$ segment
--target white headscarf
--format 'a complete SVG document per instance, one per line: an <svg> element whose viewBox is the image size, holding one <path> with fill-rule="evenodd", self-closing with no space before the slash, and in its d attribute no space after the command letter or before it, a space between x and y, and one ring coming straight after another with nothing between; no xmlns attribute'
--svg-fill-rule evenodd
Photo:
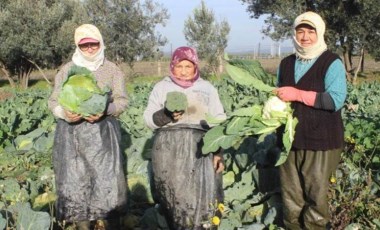
<svg viewBox="0 0 380 230"><path fill-rule="evenodd" d="M92 71L94 71L98 69L100 65L102 65L104 61L104 52L105 48L102 36L98 28L93 25L89 24L84 24L80 26L75 30L74 38L76 49L72 57L72 61L77 65L82 67L86 67L88 69ZM91 38L96 40L100 42L100 46L97 52L91 56L85 55L85 53L81 51L78 45L80 41L85 38Z"/></svg>
<svg viewBox="0 0 380 230"><path fill-rule="evenodd" d="M309 11L298 16L295 20L293 26L293 43L295 47L297 57L301 59L308 60L313 59L317 57L327 50L327 46L324 40L325 27L325 23L321 17L317 14L313 12ZM317 42L313 45L309 47L302 47L296 38L296 27L302 24L306 24L311 26L316 29L317 37Z"/></svg>

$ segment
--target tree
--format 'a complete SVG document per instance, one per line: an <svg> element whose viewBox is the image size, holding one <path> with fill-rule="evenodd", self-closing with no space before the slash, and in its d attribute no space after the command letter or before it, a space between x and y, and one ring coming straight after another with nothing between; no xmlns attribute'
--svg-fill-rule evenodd
<svg viewBox="0 0 380 230"><path fill-rule="evenodd" d="M55 67L61 63L65 53L69 49L73 39L67 40L61 40L61 38L67 38L66 34L70 32L72 37L73 32L65 30L70 27L65 24L71 17L75 7L70 0L62 1L47 0L43 1L39 0L15 0L13 1L4 1L0 6L0 67L8 80L12 86L18 85L22 88L27 88L31 72L36 69L49 68ZM16 82L12 77L17 76Z"/></svg>
<svg viewBox="0 0 380 230"><path fill-rule="evenodd" d="M168 17L167 10L151 0L146 0L142 2L138 0L18 0L1 0L0 5L0 68L12 86L18 85L23 88L27 88L30 75L33 70L47 68L56 68L71 57L75 47L73 44L75 28L84 23L93 23L101 30L106 46L106 54L109 59L120 62L126 62L131 65L139 58L148 58L157 54L157 47L165 44L167 40L154 30L158 24L165 25L165 21ZM18 76L15 81L13 76Z"/></svg>
<svg viewBox="0 0 380 230"><path fill-rule="evenodd" d="M228 22L224 20L220 23L216 22L215 17L213 11L208 9L202 0L200 7L193 10L194 17L193 19L190 15L185 22L184 31L185 38L189 43L192 46L197 49L198 54L200 58L204 59L208 65L211 71L216 74L221 72L222 57L223 57L225 48L227 47L228 41L228 36L230 29Z"/></svg>
<svg viewBox="0 0 380 230"><path fill-rule="evenodd" d="M378 27L380 19L379 14L380 6L376 0L342 0L338 1L306 0L289 0L279 1L273 0L269 1L249 0L239 0L247 5L247 11L250 12L252 17L257 18L263 15L269 15L265 22L267 26L262 32L275 40L279 40L291 37L292 27L292 23L297 15L308 10L313 10L320 14L326 22L326 42L330 48L341 51L347 71L352 71L351 58L352 53L356 51L367 50L376 60L380 60L380 36Z"/></svg>
<svg viewBox="0 0 380 230"><path fill-rule="evenodd" d="M150 0L141 1L139 0L86 0L85 4L88 14L91 18L93 23L99 27L103 35L107 49L107 53L111 59L119 63L126 62L132 67L137 58L142 59L152 58L157 52L157 47L165 45L168 41L161 34L155 31L156 26L160 24L164 26L169 16L166 9L161 5Z"/></svg>

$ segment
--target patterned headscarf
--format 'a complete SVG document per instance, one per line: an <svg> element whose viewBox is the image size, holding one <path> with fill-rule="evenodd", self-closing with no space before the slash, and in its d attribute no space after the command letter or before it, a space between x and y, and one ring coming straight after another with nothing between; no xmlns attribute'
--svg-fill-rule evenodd
<svg viewBox="0 0 380 230"><path fill-rule="evenodd" d="M198 57L196 52L193 48L183 46L185 47L180 47L175 50L172 56L171 62L170 65L170 77L174 83L175 82L178 85L184 88L187 88L193 85L193 84L199 77L199 67L198 69L199 62ZM173 72L175 65L182 61L187 60L191 62L195 65L195 72L194 76L191 81L185 81L175 78Z"/></svg>
<svg viewBox="0 0 380 230"><path fill-rule="evenodd" d="M74 38L76 49L72 57L72 61L78 66L85 67L92 71L96 70L103 64L104 60L104 52L105 48L102 36L98 28L93 25L89 24L84 24L80 26L75 30ZM90 56L86 55L83 51L81 51L78 45L82 39L87 39L90 38L99 41L100 45L98 52Z"/></svg>
<svg viewBox="0 0 380 230"><path fill-rule="evenodd" d="M317 57L323 53L328 48L324 40L325 27L325 23L321 17L316 13L310 11L300 15L295 19L293 27L294 31L293 32L293 43L295 47L297 57L301 59L308 60L313 59ZM317 42L313 46L309 47L302 47L296 39L296 27L302 24L306 24L309 25L315 29L317 34Z"/></svg>

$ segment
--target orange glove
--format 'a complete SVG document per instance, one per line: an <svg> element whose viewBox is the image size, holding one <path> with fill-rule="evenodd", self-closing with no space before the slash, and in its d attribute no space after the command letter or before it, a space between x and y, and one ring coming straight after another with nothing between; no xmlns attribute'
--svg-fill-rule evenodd
<svg viewBox="0 0 380 230"><path fill-rule="evenodd" d="M316 98L317 92L300 90L294 87L285 86L287 87L282 87L278 88L274 91L278 97L282 100L286 102L290 102L295 101L301 102L309 106L314 106Z"/></svg>

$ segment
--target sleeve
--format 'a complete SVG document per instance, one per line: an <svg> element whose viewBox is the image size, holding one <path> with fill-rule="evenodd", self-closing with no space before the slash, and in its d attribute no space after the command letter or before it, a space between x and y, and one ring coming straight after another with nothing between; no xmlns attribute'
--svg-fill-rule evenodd
<svg viewBox="0 0 380 230"><path fill-rule="evenodd" d="M147 106L143 114L144 121L147 126L151 129L153 130L159 128L161 127L157 125L156 125L154 121L153 120L153 115L158 111L163 109L165 100L159 92L159 88L156 84L153 89L149 97Z"/></svg>
<svg viewBox="0 0 380 230"><path fill-rule="evenodd" d="M342 108L344 104L347 95L347 91L346 74L344 66L341 60L337 58L330 66L327 71L325 79L326 93L328 93L331 97L334 103L335 107L335 111L336 111Z"/></svg>
<svg viewBox="0 0 380 230"><path fill-rule="evenodd" d="M277 68L276 75L277 76L276 81L277 79L276 83L276 87L280 87L280 68Z"/></svg>
<svg viewBox="0 0 380 230"><path fill-rule="evenodd" d="M314 105L314 108L327 110L334 111L335 111L335 105L333 100L330 94L326 92L321 92L323 93L317 93Z"/></svg>
<svg viewBox="0 0 380 230"><path fill-rule="evenodd" d="M63 67L62 68L57 74L56 73L54 87L52 93L49 98L48 101L48 106L49 110L51 110L54 116L57 118L65 119L65 116L64 109L59 105L58 100L58 95L59 95L62 83L65 79L67 74L68 65L67 65Z"/></svg>
<svg viewBox="0 0 380 230"><path fill-rule="evenodd" d="M108 105L107 112L108 115L117 116L121 114L127 107L128 102L126 90L126 86L125 77L123 73L120 68L117 67L114 74L113 79L112 88L111 103Z"/></svg>
<svg viewBox="0 0 380 230"><path fill-rule="evenodd" d="M218 120L226 120L227 117L220 99L218 92L216 88L212 86L212 88L211 92L212 92L209 105L209 112L212 117L217 119Z"/></svg>

